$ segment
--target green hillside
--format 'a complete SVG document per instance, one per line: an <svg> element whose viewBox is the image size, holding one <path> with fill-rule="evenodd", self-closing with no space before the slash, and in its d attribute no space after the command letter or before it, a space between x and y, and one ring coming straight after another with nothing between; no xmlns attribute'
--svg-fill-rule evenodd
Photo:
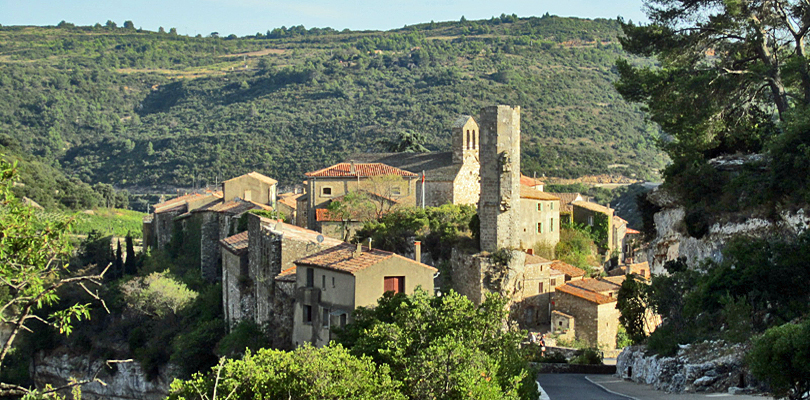
<svg viewBox="0 0 810 400"><path fill-rule="evenodd" d="M56 27L0 27L0 151L12 146L64 171L66 175L90 183L108 183L120 188L153 190L157 187L200 185L255 170L289 184L301 181L304 172L322 167L358 151L380 151L402 131L408 129L424 134L432 151L448 149L451 123L461 114L474 114L484 105L509 104L522 106L523 172L568 177L607 171L645 177L655 176L665 160L653 142L658 130L647 125L639 107L625 103L611 85L617 78L614 63L617 57L627 57L618 44L619 24L611 20L588 20L550 16L527 18L503 15L490 20L429 23L386 32L360 32L298 27L276 29L251 37L190 37L106 26L78 27L63 22ZM650 61L634 58L633 63L644 64Z"/></svg>

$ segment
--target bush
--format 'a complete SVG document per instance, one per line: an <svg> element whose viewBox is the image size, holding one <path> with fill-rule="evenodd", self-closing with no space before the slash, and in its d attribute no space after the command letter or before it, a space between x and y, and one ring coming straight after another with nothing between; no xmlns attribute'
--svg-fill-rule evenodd
<svg viewBox="0 0 810 400"><path fill-rule="evenodd" d="M577 364L600 365L603 361L603 357L602 353L599 349L593 348L586 348L581 351L581 353L576 356L572 359L570 361L571 364Z"/></svg>
<svg viewBox="0 0 810 400"><path fill-rule="evenodd" d="M753 374L769 384L774 395L779 398L800 399L807 399L810 392L810 319L800 323L790 323L768 329L765 333L755 338L753 342L753 347L747 358L748 363Z"/></svg>

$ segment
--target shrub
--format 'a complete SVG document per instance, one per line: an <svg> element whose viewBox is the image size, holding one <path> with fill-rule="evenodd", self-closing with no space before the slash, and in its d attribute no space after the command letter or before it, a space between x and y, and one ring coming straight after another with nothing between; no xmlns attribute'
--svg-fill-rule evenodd
<svg viewBox="0 0 810 400"><path fill-rule="evenodd" d="M765 333L755 338L753 342L753 347L747 358L752 373L769 384L774 395L779 398L787 397L792 400L807 399L810 392L810 319L800 323L790 323L768 329Z"/></svg>

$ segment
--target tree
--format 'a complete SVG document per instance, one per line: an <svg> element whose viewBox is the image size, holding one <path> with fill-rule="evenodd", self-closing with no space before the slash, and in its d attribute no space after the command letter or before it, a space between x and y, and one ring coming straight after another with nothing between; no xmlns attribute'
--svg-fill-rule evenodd
<svg viewBox="0 0 810 400"><path fill-rule="evenodd" d="M720 0L648 0L648 16L653 23L646 26L621 23L626 36L621 41L624 49L634 54L657 57L661 64L661 68L633 67L628 61L619 61L618 67L621 78L616 87L626 100L645 103L652 121L657 122L672 139L664 141L664 148L676 164L726 153L760 151L767 138L779 132L773 127L773 120L785 120L794 106L803 109L810 104L810 77L805 51L805 39L810 29L810 3L792 0L731 2Z"/></svg>
<svg viewBox="0 0 810 400"><path fill-rule="evenodd" d="M406 130L398 134L398 139L394 141L388 142L386 149L387 151L392 152L413 153L428 152L428 149L424 145L426 142L426 138L423 134L415 132L412 130Z"/></svg>
<svg viewBox="0 0 810 400"><path fill-rule="evenodd" d="M71 247L68 237L71 221L43 221L37 218L32 209L16 199L11 190L17 176L16 164L10 164L0 155L0 294L0 320L8 329L8 334L0 350L0 369L20 332L34 329L34 320L55 328L61 333L70 334L73 322L88 318L90 309L88 304L75 304L55 311L43 318L36 311L56 304L59 300L58 289L71 285L78 285L96 299L101 300L87 285L100 285L107 268L95 275L72 276L66 266L71 252ZM27 388L0 382L0 396L18 396L31 392Z"/></svg>
<svg viewBox="0 0 810 400"><path fill-rule="evenodd" d="M754 339L752 349L748 355L747 360L752 373L769 384L774 395L778 398L787 398L793 400L806 399L810 398L810 334L810 320L806 320L801 323L790 323L768 329L761 335Z"/></svg>
<svg viewBox="0 0 810 400"><path fill-rule="evenodd" d="M132 237L130 233L128 232L125 238L126 254L126 258L124 262L124 275L135 275L137 272L137 257L134 250L134 242Z"/></svg>
<svg viewBox="0 0 810 400"><path fill-rule="evenodd" d="M617 303L616 307L620 312L619 320L633 344L640 344L647 336L647 332L653 330L648 326L647 315L648 308L647 291L647 285L639 280L638 276L634 274L629 274L623 282L617 296Z"/></svg>
<svg viewBox="0 0 810 400"><path fill-rule="evenodd" d="M208 375L196 374L188 381L173 381L169 400L216 399L218 393L230 399L244 400L261 398L270 399L356 399L405 400L404 396L399 392L400 384L391 379L389 367L385 365L376 365L367 357L356 357L340 345L332 345L321 348L315 348L308 344L291 351L261 349L254 353L248 350L241 360L222 360Z"/></svg>
<svg viewBox="0 0 810 400"><path fill-rule="evenodd" d="M530 368L520 349L520 343L526 335L509 324L506 300L500 296L490 294L482 304L476 305L464 296L452 291L440 297L433 297L418 289L413 295L387 293L378 302L376 307L355 309L353 322L337 332L337 341L350 349L353 354L371 357L377 364L390 366L392 378L402 383L402 391L408 398L457 399L473 398L486 399L536 399L538 395Z"/></svg>

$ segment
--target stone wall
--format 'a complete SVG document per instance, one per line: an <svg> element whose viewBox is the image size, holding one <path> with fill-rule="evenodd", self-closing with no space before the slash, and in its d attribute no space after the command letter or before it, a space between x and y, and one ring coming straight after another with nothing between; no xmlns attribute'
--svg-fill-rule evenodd
<svg viewBox="0 0 810 400"><path fill-rule="evenodd" d="M447 181L426 181L424 185L426 206L431 207L436 207L444 204L453 203L454 189L453 182ZM421 179L416 182L416 204L421 206L422 198L422 186Z"/></svg>
<svg viewBox="0 0 810 400"><path fill-rule="evenodd" d="M248 256L246 252L244 255L236 255L227 250L222 252L222 258L223 306L226 320L229 324L232 327L242 320L255 320L255 309L254 284L248 273Z"/></svg>
<svg viewBox="0 0 810 400"><path fill-rule="evenodd" d="M745 366L744 359L747 347L740 344L728 344L720 341L683 345L675 357L646 356L646 347L642 346L627 347L617 358L617 376L624 379L629 379L635 382L652 385L655 389L673 393L711 392L728 393L754 393L763 391L763 384L755 379Z"/></svg>
<svg viewBox="0 0 810 400"><path fill-rule="evenodd" d="M105 365L105 360L93 359L83 355L60 353L46 354L41 352L36 354L32 363L32 374L35 386L41 389L48 385L59 387L66 385L73 379L80 380L92 380L96 377L105 383L103 384L96 382L81 386L82 400L130 400L134 399L145 400L163 400L168 396L170 382L178 375L175 367L171 364L161 367L156 378L149 380L146 373L138 362L116 363L112 368ZM71 398L69 390L62 394Z"/></svg>
<svg viewBox="0 0 810 400"><path fill-rule="evenodd" d="M480 112L480 176L481 180L479 208L481 250L490 252L503 248L520 248L518 229L520 216L518 210L520 201L520 107L501 106L484 107Z"/></svg>
<svg viewBox="0 0 810 400"><path fill-rule="evenodd" d="M221 262L219 240L225 238L220 236L219 221L219 214L213 211L205 211L196 213L194 217L200 219L201 226L200 249L201 272L203 279L209 282L214 282L221 274L220 264Z"/></svg>
<svg viewBox="0 0 810 400"><path fill-rule="evenodd" d="M576 338L596 347L599 342L599 310L596 304L575 296L557 291L553 297L555 304L554 309L558 311L574 317L576 327L575 334Z"/></svg>

